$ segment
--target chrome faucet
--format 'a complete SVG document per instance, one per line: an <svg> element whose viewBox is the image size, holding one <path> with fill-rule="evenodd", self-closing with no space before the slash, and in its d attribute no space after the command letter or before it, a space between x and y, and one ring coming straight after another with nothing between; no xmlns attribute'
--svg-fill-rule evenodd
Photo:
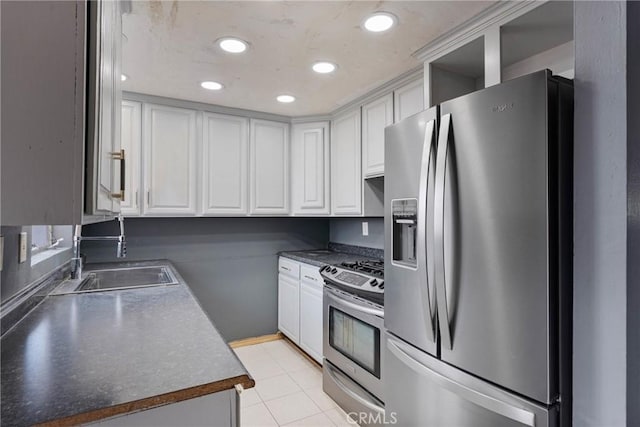
<svg viewBox="0 0 640 427"><path fill-rule="evenodd" d="M116 258L122 258L126 257L126 243L124 229L124 219L121 214L115 218L119 223L120 234L117 236L81 236L82 225L76 225L74 229L73 244L73 253L71 269L71 279L80 279L82 275L83 262L80 252L80 245L82 240L107 241L117 241L117 247Z"/></svg>

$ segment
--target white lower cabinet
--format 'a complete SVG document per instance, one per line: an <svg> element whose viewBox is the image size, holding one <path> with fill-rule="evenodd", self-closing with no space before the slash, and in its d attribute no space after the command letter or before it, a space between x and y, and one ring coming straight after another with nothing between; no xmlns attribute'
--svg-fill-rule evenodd
<svg viewBox="0 0 640 427"><path fill-rule="evenodd" d="M280 331L297 344L299 343L299 280L284 274L279 274L278 279L278 327Z"/></svg>
<svg viewBox="0 0 640 427"><path fill-rule="evenodd" d="M322 365L323 315L323 281L320 275L318 267L294 261L287 258L281 257L279 261L278 290L278 327L281 332L298 345L316 361Z"/></svg>

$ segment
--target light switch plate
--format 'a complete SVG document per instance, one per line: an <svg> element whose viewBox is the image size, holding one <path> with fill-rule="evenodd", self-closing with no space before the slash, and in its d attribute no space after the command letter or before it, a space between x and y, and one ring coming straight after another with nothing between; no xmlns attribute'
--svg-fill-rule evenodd
<svg viewBox="0 0 640 427"><path fill-rule="evenodd" d="M369 234L368 226L368 222L362 222L362 235L364 236L368 236Z"/></svg>
<svg viewBox="0 0 640 427"><path fill-rule="evenodd" d="M23 263L26 261L27 257L27 243L28 237L27 232L22 232L20 233L19 244L19 263Z"/></svg>

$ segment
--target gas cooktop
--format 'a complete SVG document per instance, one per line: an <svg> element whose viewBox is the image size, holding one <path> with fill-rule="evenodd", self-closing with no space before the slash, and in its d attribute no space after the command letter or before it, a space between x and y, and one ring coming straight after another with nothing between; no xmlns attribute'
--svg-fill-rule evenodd
<svg viewBox="0 0 640 427"><path fill-rule="evenodd" d="M333 286L356 295L364 299L383 305L384 297L384 262L381 260L365 260L353 262L344 262L339 265L327 265L322 267L320 271L327 285Z"/></svg>

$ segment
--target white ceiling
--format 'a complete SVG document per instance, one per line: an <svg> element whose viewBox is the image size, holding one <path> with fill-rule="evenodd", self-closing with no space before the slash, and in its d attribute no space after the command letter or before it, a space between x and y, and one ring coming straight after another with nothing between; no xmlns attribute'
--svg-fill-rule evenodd
<svg viewBox="0 0 640 427"><path fill-rule="evenodd" d="M420 65L411 54L438 36L475 15L493 3L484 1L179 1L134 1L131 13L123 17L123 72L130 77L123 85L123 90L293 116L299 116L328 113L395 77ZM398 16L399 25L384 33L370 33L361 28L362 20L374 11L388 11ZM250 42L250 48L245 54L229 54L219 49L214 41L224 36L236 36ZM312 62L326 59L338 64L338 71L329 75L321 75L311 71ZM216 92L204 90L198 84L206 79L224 83L225 89ZM275 101L275 96L286 93L296 96L297 101L291 104L282 104Z"/></svg>

